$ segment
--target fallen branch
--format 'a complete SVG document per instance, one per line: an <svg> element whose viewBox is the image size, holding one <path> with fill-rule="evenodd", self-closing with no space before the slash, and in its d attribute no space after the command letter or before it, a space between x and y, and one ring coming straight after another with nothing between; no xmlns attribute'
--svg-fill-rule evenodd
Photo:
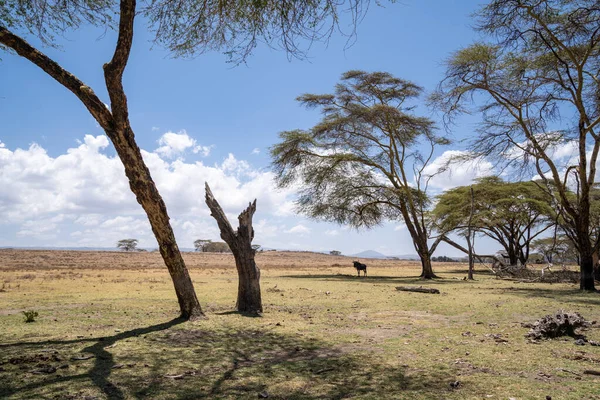
<svg viewBox="0 0 600 400"><path fill-rule="evenodd" d="M575 372L562 368L557 368L557 370L572 374L577 376L581 376L581 374Z"/></svg>
<svg viewBox="0 0 600 400"><path fill-rule="evenodd" d="M397 289L395 290L401 291L416 292L423 293L436 294L440 294L440 292L438 289L432 288L414 287L400 286L395 288Z"/></svg>
<svg viewBox="0 0 600 400"><path fill-rule="evenodd" d="M583 373L584 374L599 376L600 376L600 371L594 370L584 370Z"/></svg>

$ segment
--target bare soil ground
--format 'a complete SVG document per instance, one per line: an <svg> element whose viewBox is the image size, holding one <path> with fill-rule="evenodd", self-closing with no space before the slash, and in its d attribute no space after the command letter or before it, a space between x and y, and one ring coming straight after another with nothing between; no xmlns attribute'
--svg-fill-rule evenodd
<svg viewBox="0 0 600 400"><path fill-rule="evenodd" d="M418 262L383 260L361 260L369 265L369 277L357 278L351 258L300 252L263 252L256 257L262 273L264 317L252 318L233 312L238 281L231 254L186 253L185 257L208 320L184 322L177 319L177 304L170 279L158 253L0 250L0 398L19 399L145 399L256 399L484 399L600 399L600 377L585 372L600 371L600 346L576 345L573 337L532 343L524 336L528 330L520 325L561 309L580 312L587 320L600 320L600 294L581 292L572 284L523 283L496 279L484 269L477 270L475 282L464 281L465 264L434 264L441 279L425 282L415 277L420 273ZM439 295L395 291L397 285L418 285L440 289ZM599 322L583 333L591 340L600 341ZM24 323L23 310L37 310L36 322Z"/></svg>

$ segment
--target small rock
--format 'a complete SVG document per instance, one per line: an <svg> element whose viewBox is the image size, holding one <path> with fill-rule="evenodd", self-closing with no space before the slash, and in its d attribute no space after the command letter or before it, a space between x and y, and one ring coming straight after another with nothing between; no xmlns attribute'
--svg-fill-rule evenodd
<svg viewBox="0 0 600 400"><path fill-rule="evenodd" d="M576 346L577 345L580 346L584 346L586 345L586 341L583 339L578 339L574 342Z"/></svg>
<svg viewBox="0 0 600 400"><path fill-rule="evenodd" d="M261 392L258 395L259 398L268 398L269 396L269 394L265 391Z"/></svg>
<svg viewBox="0 0 600 400"><path fill-rule="evenodd" d="M455 381L453 382L452 382L448 385L453 389L457 389L461 384L461 382L459 381Z"/></svg>

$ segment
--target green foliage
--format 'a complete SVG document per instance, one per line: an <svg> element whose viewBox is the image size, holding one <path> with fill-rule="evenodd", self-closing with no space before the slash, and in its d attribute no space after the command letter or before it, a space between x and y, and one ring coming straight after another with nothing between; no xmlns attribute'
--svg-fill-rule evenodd
<svg viewBox="0 0 600 400"><path fill-rule="evenodd" d="M208 242L204 247L204 252L210 252L227 253L231 253L231 251L227 243L223 242Z"/></svg>
<svg viewBox="0 0 600 400"><path fill-rule="evenodd" d="M434 126L431 120L410 114L412 101L419 95L422 89L416 85L383 72L368 73L361 71L349 71L342 75L341 82L335 87L335 93L322 95L304 94L297 99L308 108L319 108L323 114L322 120L309 131L295 130L280 133L281 142L270 149L279 186L288 186L296 182L302 183L297 209L310 217L360 227L368 228L379 224L385 220L399 220L413 211L420 213L426 208L429 200L424 190L419 185L412 187L413 179L419 178L426 158L415 148L424 143L433 146L438 138L433 134Z"/></svg>
<svg viewBox="0 0 600 400"><path fill-rule="evenodd" d="M122 239L117 242L117 248L119 248L125 251L135 251L137 247L138 243L138 239Z"/></svg>
<svg viewBox="0 0 600 400"><path fill-rule="evenodd" d="M337 30L350 38L354 37L356 25L364 16L368 9L369 1L357 0L342 1L338 0L311 0L291 1L269 0L254 1L250 0L225 2L215 1L198 1L176 2L168 0L152 0L144 12L152 25L156 36L156 42L171 50L178 56L194 56L210 51L223 51L234 62L240 62L246 59L259 42L285 50L291 57L305 57L305 49L298 43L304 41L308 43L306 49L315 41L327 40ZM349 16L349 31L345 34L340 24L341 20L348 22L343 15Z"/></svg>
<svg viewBox="0 0 600 400"><path fill-rule="evenodd" d="M194 243L195 251L197 251L204 252L207 245L211 243L212 242L211 240L197 239Z"/></svg>
<svg viewBox="0 0 600 400"><path fill-rule="evenodd" d="M561 213L561 226L581 251L582 289L594 290L592 254L600 244L600 239L590 214L591 193L596 177L596 162L600 153L600 82L597 77L600 66L600 11L597 0L492 0L477 14L479 30L488 36L486 42L474 44L453 54L447 62L446 75L431 101L443 111L446 123L451 123L457 115L476 112L482 118L470 147L473 157L486 157L504 168L511 168L522 176L539 176L552 198L552 202ZM564 149L573 149L572 157L565 156Z"/></svg>
<svg viewBox="0 0 600 400"><path fill-rule="evenodd" d="M154 42L172 51L175 56L191 57L210 51L223 51L234 62L242 62L249 56L258 43L265 43L271 47L284 49L290 57L303 58L313 41L327 41L335 31L347 37L350 44L356 33L356 26L366 14L370 0L312 0L290 1L270 0L256 1L250 0L225 2L204 0L190 1L149 0L138 5L138 12L146 17L149 29L154 33ZM55 36L88 24L113 28L118 17L118 2L110 0L0 0L0 25L15 31L19 34L31 34L39 38L47 45L55 45Z"/></svg>
<svg viewBox="0 0 600 400"><path fill-rule="evenodd" d="M458 262L458 260L445 256L439 256L437 257L432 257L432 261L437 262Z"/></svg>
<svg viewBox="0 0 600 400"><path fill-rule="evenodd" d="M28 310L26 311L22 311L22 312L24 315L24 322L28 323L35 322L35 317L36 319L39 315L37 311L32 310Z"/></svg>
<svg viewBox="0 0 600 400"><path fill-rule="evenodd" d="M423 258L424 277L431 278L429 258L439 241L429 244L429 226L428 209L430 201L426 191L430 176L425 171L436 147L449 143L446 138L436 136L434 123L430 119L413 115L415 102L423 90L412 82L397 78L386 72L366 72L353 70L343 74L333 94L303 94L297 100L308 108L321 109L322 120L308 131L297 130L280 133L281 142L271 148L271 152L276 179L280 187L299 185L297 211L311 218L350 225L356 228L371 228L387 220L404 221L410 233L417 251Z"/></svg>
<svg viewBox="0 0 600 400"><path fill-rule="evenodd" d="M112 26L117 3L111 0L0 0L0 25L10 29L14 29L21 34L27 33L37 36L45 45L54 45L55 35L60 35L69 30L74 30L86 23L98 26L102 25L108 27Z"/></svg>
<svg viewBox="0 0 600 400"><path fill-rule="evenodd" d="M472 223L472 228L500 244L509 255L513 263L519 258L523 264L527 261L531 241L552 226L556 218L555 212L550 203L551 197L535 182L504 182L500 177L493 176L478 179L474 185L454 188L449 190L438 196L438 201L432 213L440 230L444 232L456 231L465 236L471 209L471 186L474 192L474 213Z"/></svg>

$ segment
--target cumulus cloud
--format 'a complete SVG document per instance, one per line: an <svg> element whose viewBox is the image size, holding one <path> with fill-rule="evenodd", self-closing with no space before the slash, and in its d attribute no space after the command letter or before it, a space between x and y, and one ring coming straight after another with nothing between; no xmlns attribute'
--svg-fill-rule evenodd
<svg viewBox="0 0 600 400"><path fill-rule="evenodd" d="M213 146L204 146L198 145L196 140L189 136L185 130L183 130L178 133L168 132L162 135L158 142L160 146L154 152L168 159L182 156L186 151L190 150L194 153L198 153L205 157L209 156Z"/></svg>
<svg viewBox="0 0 600 400"><path fill-rule="evenodd" d="M26 149L8 149L5 145L0 148L0 231L6 230L9 224L15 236L17 231L19 237L54 238L69 245L98 245L113 246L117 240L127 236L140 239L140 244L149 247L155 244L146 216L130 190L121 160L107 154L108 140L105 135L86 135L81 143L56 157L52 157L37 143ZM177 237L190 242L200 237L218 240L218 230L204 202L204 181L209 183L216 197L235 225L237 215L253 200L257 198L259 222L264 228L262 238L273 236L282 229L269 220L291 215L294 193L290 190L278 190L274 186L272 173L257 170L245 161L236 159L232 153L221 163L210 166L200 162L186 162L182 159L170 159L158 153L142 150L142 154L167 205ZM190 142L179 138L165 142L170 149L180 151L190 148Z"/></svg>
<svg viewBox="0 0 600 400"><path fill-rule="evenodd" d="M464 156L468 155L466 151L450 150L445 152L430 163L425 169L424 174L427 176L432 176L429 186L434 189L446 190L454 187L467 185L475 179L491 175L495 172L492 164L484 159L464 160Z"/></svg>
<svg viewBox="0 0 600 400"><path fill-rule="evenodd" d="M301 224L299 224L286 231L286 233L290 233L294 234L305 235L311 232L311 229Z"/></svg>
<svg viewBox="0 0 600 400"><path fill-rule="evenodd" d="M252 154L256 155L259 154L260 154L260 149L258 148L254 148L251 153Z"/></svg>

